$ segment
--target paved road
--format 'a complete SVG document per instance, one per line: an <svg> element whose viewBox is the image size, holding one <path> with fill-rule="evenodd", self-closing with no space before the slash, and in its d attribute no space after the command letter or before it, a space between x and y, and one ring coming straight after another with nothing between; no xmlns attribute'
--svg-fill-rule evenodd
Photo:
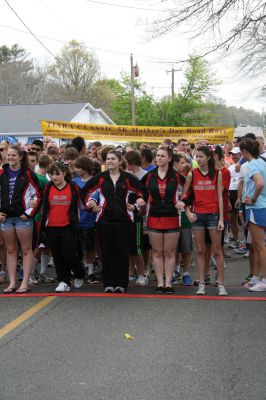
<svg viewBox="0 0 266 400"><path fill-rule="evenodd" d="M264 355L266 336L265 329L266 301L211 300L138 298L106 297L101 298L91 297L58 297L0 340L0 352L1 400L64 400L82 399L99 400L159 400L163 399L202 400L265 400L265 381L266 359ZM39 297L21 298L0 298L0 328L4 326L41 301ZM247 264L238 256L228 262L226 274L232 296L247 296L251 298L255 296L246 292L238 283L247 271ZM38 293L51 291L55 286L48 285L37 288ZM194 288L187 289L179 288L176 293L191 294L195 292ZM89 289L87 285L83 291L101 291L100 287ZM124 333L130 333L135 339L127 340ZM144 290L130 288L131 292L139 293ZM215 294L216 288L209 288L210 294ZM152 294L153 286L146 290Z"/></svg>

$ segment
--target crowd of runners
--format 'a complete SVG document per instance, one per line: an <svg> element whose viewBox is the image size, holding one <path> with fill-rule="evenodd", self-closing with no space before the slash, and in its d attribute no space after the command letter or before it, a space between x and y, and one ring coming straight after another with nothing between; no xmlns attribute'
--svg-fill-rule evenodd
<svg viewBox="0 0 266 400"><path fill-rule="evenodd" d="M206 294L206 285L211 281L210 266L213 262L217 270L215 278L218 294L224 296L228 295L224 281L224 259L231 256L224 249L224 243L229 243L229 248L249 262L250 271L248 277L239 277L239 281L250 291L266 291L266 254L265 239L266 217L266 156L263 138L250 133L243 138L217 145L210 145L204 140L191 144L184 138L175 143L167 139L159 146L142 144L139 149L129 146L103 146L99 141L86 146L82 137L76 137L71 143L58 146L51 138L45 137L26 146L0 142L0 188L1 192L0 225L0 283L9 283L2 293L26 293L39 283L55 282L55 292L69 292L72 286L79 289L86 281L91 285L102 282L105 293L125 293L130 283L142 286L148 285L151 269L156 273L156 294L173 294L175 285L179 279L184 286L196 286L196 295ZM197 267L198 279L193 283L190 272L193 257ZM57 276L51 277L48 270L49 263L54 265Z"/></svg>

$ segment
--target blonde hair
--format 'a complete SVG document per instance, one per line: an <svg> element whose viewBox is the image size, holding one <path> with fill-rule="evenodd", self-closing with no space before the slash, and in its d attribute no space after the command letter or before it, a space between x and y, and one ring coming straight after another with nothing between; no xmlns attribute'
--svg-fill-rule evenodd
<svg viewBox="0 0 266 400"><path fill-rule="evenodd" d="M1 140L0 145L4 146L6 150L9 148L9 143L6 141L2 141Z"/></svg>

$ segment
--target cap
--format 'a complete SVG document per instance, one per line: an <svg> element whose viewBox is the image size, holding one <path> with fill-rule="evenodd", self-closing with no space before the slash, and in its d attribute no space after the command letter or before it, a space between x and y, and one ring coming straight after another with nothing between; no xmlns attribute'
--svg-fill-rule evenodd
<svg viewBox="0 0 266 400"><path fill-rule="evenodd" d="M240 148L238 147L234 147L230 152L230 153L235 154L237 154L241 152Z"/></svg>

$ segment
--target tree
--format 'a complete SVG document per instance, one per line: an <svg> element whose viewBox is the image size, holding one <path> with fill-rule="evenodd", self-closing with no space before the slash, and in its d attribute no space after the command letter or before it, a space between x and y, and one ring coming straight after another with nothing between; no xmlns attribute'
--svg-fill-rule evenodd
<svg viewBox="0 0 266 400"><path fill-rule="evenodd" d="M0 47L0 102L3 104L13 103L17 104L26 103L34 103L43 101L44 91L46 80L44 71L40 68L34 65L33 61L27 53L25 49L21 48L16 44L15 44L10 47L4 45Z"/></svg>
<svg viewBox="0 0 266 400"><path fill-rule="evenodd" d="M153 32L155 36L161 36L177 28L190 27L194 37L202 36L206 33L211 33L214 40L211 46L201 53L201 57L214 52L219 52L224 55L234 51L238 51L241 58L241 67L250 72L262 75L264 73L266 52L266 2L259 0L172 0L176 4L166 17L155 21Z"/></svg>
<svg viewBox="0 0 266 400"><path fill-rule="evenodd" d="M73 40L64 46L54 62L48 69L48 73L50 78L51 84L57 86L60 91L60 95L67 98L69 100L76 101L80 101L84 100L87 101L89 93L99 76L100 70L98 61L92 53L88 52L85 45L74 40Z"/></svg>

